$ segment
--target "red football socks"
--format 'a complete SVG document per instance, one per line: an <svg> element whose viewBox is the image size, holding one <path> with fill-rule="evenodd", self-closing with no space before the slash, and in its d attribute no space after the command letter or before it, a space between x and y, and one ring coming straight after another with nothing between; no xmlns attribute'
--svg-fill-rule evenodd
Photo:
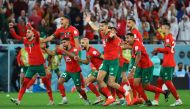
<svg viewBox="0 0 190 109"><path fill-rule="evenodd" d="M168 88L172 94L175 98L177 101L179 98L179 96L174 85L173 85L172 81L168 80L165 82L165 83Z"/></svg>
<svg viewBox="0 0 190 109"><path fill-rule="evenodd" d="M60 92L62 97L65 97L66 96L65 91L64 85L62 84L58 84L58 88Z"/></svg>
<svg viewBox="0 0 190 109"><path fill-rule="evenodd" d="M134 86L134 78L130 78L132 79L129 79L130 86L132 90L133 95L133 99L137 98L137 92Z"/></svg>
<svg viewBox="0 0 190 109"><path fill-rule="evenodd" d="M42 77L42 81L46 87L47 93L49 97L50 100L53 101L52 91L51 87L51 83L49 79L46 77Z"/></svg>
<svg viewBox="0 0 190 109"><path fill-rule="evenodd" d="M111 96L111 92L109 91L108 87L103 87L105 88L101 88L101 92L105 95L107 96L105 97L107 97Z"/></svg>
<svg viewBox="0 0 190 109"><path fill-rule="evenodd" d="M84 78L81 72L80 74L81 84L81 88L84 89L85 87Z"/></svg>
<svg viewBox="0 0 190 109"><path fill-rule="evenodd" d="M120 91L116 90L116 93L119 99L123 98L123 95Z"/></svg>
<svg viewBox="0 0 190 109"><path fill-rule="evenodd" d="M31 79L29 78L24 78L22 86L20 90L19 91L18 95L18 99L20 102L24 94L28 83Z"/></svg>
<svg viewBox="0 0 190 109"><path fill-rule="evenodd" d="M155 86L151 85L146 85L144 88L145 90L157 93L161 93L164 94L165 92L161 89Z"/></svg>
<svg viewBox="0 0 190 109"><path fill-rule="evenodd" d="M99 97L100 95L100 93L98 91L96 87L93 83L90 83L88 86L91 91L97 96L95 97Z"/></svg>
<svg viewBox="0 0 190 109"><path fill-rule="evenodd" d="M110 88L111 94L115 99L116 97L116 89L112 88Z"/></svg>
<svg viewBox="0 0 190 109"><path fill-rule="evenodd" d="M145 101L149 100L148 99L147 95L146 95L144 90L141 84L137 86L134 86L136 90Z"/></svg>
<svg viewBox="0 0 190 109"><path fill-rule="evenodd" d="M164 84L164 81L160 78L158 78L157 81L157 87L161 89L163 84ZM155 93L155 98L154 98L157 102L159 99L160 93Z"/></svg>
<svg viewBox="0 0 190 109"><path fill-rule="evenodd" d="M85 91L84 91L82 88L79 92L81 96L82 96L84 100L87 100L87 96Z"/></svg>

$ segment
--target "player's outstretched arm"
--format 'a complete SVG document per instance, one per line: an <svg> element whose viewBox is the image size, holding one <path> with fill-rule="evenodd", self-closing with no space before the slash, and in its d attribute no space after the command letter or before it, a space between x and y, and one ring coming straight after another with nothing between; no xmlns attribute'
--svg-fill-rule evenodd
<svg viewBox="0 0 190 109"><path fill-rule="evenodd" d="M91 20L91 16L90 13L85 13L84 21L88 23L94 31L99 31L98 25L97 27Z"/></svg>
<svg viewBox="0 0 190 109"><path fill-rule="evenodd" d="M13 29L14 25L13 23L9 23L10 33L15 39L19 40L23 40L23 37L16 34L14 27Z"/></svg>
<svg viewBox="0 0 190 109"><path fill-rule="evenodd" d="M41 40L41 43L45 43L50 41L54 39L54 36L52 35L50 36L49 36Z"/></svg>
<svg viewBox="0 0 190 109"><path fill-rule="evenodd" d="M171 48L170 47L167 47L163 48L156 48L155 47L154 52L163 53L169 53L170 50L171 52Z"/></svg>
<svg viewBox="0 0 190 109"><path fill-rule="evenodd" d="M51 56L54 56L56 54L54 49L52 52L50 49L46 48L45 49L46 53Z"/></svg>

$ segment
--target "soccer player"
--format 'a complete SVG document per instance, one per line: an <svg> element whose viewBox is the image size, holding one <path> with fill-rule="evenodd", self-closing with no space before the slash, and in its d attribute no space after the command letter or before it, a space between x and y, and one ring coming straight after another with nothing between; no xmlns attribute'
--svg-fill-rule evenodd
<svg viewBox="0 0 190 109"><path fill-rule="evenodd" d="M130 17L132 18L127 19L127 25L129 32L129 33L133 33L135 37L135 39L143 43L143 41L142 34L141 34L136 26L136 22L134 18ZM138 104L138 102L140 99L137 95L136 87L135 89L134 86L134 78L132 77L130 78L129 79L130 84L133 94L133 99L132 104ZM130 61L129 67L128 70L129 68L129 72L132 68L135 62L135 55L132 54L132 57Z"/></svg>
<svg viewBox="0 0 190 109"><path fill-rule="evenodd" d="M81 39L81 45L80 43L82 50L85 50L86 52L86 60L83 60L78 57L77 61L78 59L78 61L84 63L82 64L87 64L91 63L95 68L95 70L91 70L91 72L87 78L85 80L85 85L88 86L91 91L96 95L97 99L94 103L94 104L98 104L102 102L103 102L103 100L101 96L100 95L100 94L97 89L93 83L93 81L94 83L97 79L99 68L102 63L103 59L103 55L96 49L89 45L89 39L85 38Z"/></svg>
<svg viewBox="0 0 190 109"><path fill-rule="evenodd" d="M183 104L177 92L175 87L172 82L172 78L173 74L176 64L174 57L175 51L174 52L175 42L171 33L170 32L170 24L166 22L162 25L162 27L161 28L164 33L164 37L165 36L163 40L164 42L164 48L155 48L154 51L156 53L163 53L164 55L162 67L160 73L160 78L158 78L158 87L160 87L161 88L164 83L165 83L165 84L172 94L176 100L175 103L174 103L169 106L176 106L181 105ZM155 96L155 100L153 102L154 105L158 105L159 93L156 93Z"/></svg>
<svg viewBox="0 0 190 109"><path fill-rule="evenodd" d="M68 81L71 77L72 79L73 80L77 90L82 96L85 101L85 102L88 106L90 103L88 99L87 98L86 92L81 88L81 69L79 64L77 60L76 61L76 57L78 57L78 49L72 46L70 42L71 42L69 37L64 37L62 40L62 45L61 45L55 49L57 50L55 51L51 51L47 49L45 50L50 54L55 55L56 53L59 54L63 55L64 58L66 63L66 71L63 73L61 75L59 79L58 84L63 84L63 83Z"/></svg>
<svg viewBox="0 0 190 109"><path fill-rule="evenodd" d="M35 31L29 23L28 26L26 34L26 37L22 37L16 34L16 33L13 27L14 25L15 24L11 23L9 25L11 35L15 38L19 40L22 40L24 44L25 48L28 53L29 66L26 73L24 78L23 83L19 92L18 97L17 99L11 98L11 101L17 105L19 105L25 92L26 88L28 83L35 74L38 73L42 79L42 80L46 87L49 98L49 105L53 105L54 103L52 94L51 85L48 84L48 80L45 73L45 69L43 63L44 65L45 61L40 47L40 37L36 30Z"/></svg>
<svg viewBox="0 0 190 109"><path fill-rule="evenodd" d="M56 30L52 35L44 39L40 42L48 42L52 40L56 37L60 39L61 40L65 38L65 37L69 37L71 42L71 46L76 47L74 48L80 49L79 42L78 37L79 39L79 33L77 29L71 25L70 24L70 17L67 15L63 15L65 16L61 17L61 27Z"/></svg>
<svg viewBox="0 0 190 109"><path fill-rule="evenodd" d="M143 40L142 35L136 26L136 22L134 18L131 18L127 19L127 25L129 32L129 33L133 33L136 40L138 40L143 43Z"/></svg>
<svg viewBox="0 0 190 109"><path fill-rule="evenodd" d="M54 71L57 75L59 79L61 75L61 73L58 67L61 62L62 56L61 54L55 54L57 53L52 54L51 52L55 51L56 50L51 51L47 48L45 48L45 51L48 53L49 57L48 62L49 60L48 65L48 69L53 73ZM65 88L63 84L58 84L58 88L60 91L62 98L61 103L60 101L59 105L66 104L68 103L67 96L66 98ZM55 46L57 47L60 45L58 44Z"/></svg>
<svg viewBox="0 0 190 109"><path fill-rule="evenodd" d="M145 101L145 106L151 106L152 104L150 100L149 101L144 91L144 89L149 91L157 93L161 93L165 95L165 99L169 99L168 98L169 93L166 91L161 91L163 90L150 84L152 78L153 68L153 64L150 59L143 44L140 41L136 40L134 34L130 33L129 32L126 36L126 42L132 46L132 54L135 55L135 62L131 71L129 75L134 75L134 87L135 87L137 91ZM142 84L142 88L141 86Z"/></svg>
<svg viewBox="0 0 190 109"><path fill-rule="evenodd" d="M120 53L119 60L119 66L118 73L116 78L116 82L118 82L121 86L125 86L125 90L130 91L131 91L130 85L128 81L128 79L126 73L128 71L129 61L131 57L131 52L126 50L127 49L123 49L124 42L123 41L122 39L120 47L120 50L119 55ZM120 100L120 104L123 105L125 105L124 99L122 95L121 97L121 94L117 89L116 93ZM126 95L128 96L126 100L127 100L127 105L131 105L131 99L130 94Z"/></svg>
<svg viewBox="0 0 190 109"><path fill-rule="evenodd" d="M102 64L99 69L97 80L102 93L103 93L107 96L107 100L106 100L105 104L102 105L107 106L115 102L115 97L114 99L110 92L107 86L107 85L104 80L106 76L107 74L108 76L108 86L109 86L118 90L124 95L126 96L128 94L126 90L121 86L117 83L115 81L117 74L117 73L119 66L119 56L118 51L119 53L120 40L116 35L116 33L115 33L108 28L108 24L106 21L102 21L99 28L90 20L91 16L88 12L88 14L86 14L85 22L86 21L95 31L99 31L101 37L103 42L104 52L104 59Z"/></svg>
<svg viewBox="0 0 190 109"><path fill-rule="evenodd" d="M75 27L70 24L70 17L67 15L65 15L59 19L62 19L60 20L61 24L61 27L57 29L56 30L52 35L42 40L41 42L48 42L54 39L55 38L59 38L61 40L66 37L69 37L71 42L70 41L71 45L72 46L78 49L78 50L80 50L79 39L78 41L79 37L79 32ZM85 86L84 83L84 79L82 75L82 73L79 75L81 75L81 79L82 85L83 91ZM81 56L81 52L79 51L79 55L81 58L80 54ZM59 88L65 89L62 86Z"/></svg>

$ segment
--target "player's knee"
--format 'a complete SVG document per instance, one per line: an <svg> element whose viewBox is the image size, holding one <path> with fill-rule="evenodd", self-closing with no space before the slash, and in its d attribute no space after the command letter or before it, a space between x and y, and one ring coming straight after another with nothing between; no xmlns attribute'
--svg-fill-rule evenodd
<svg viewBox="0 0 190 109"><path fill-rule="evenodd" d="M115 83L114 81L108 81L108 86L113 87Z"/></svg>
<svg viewBox="0 0 190 109"><path fill-rule="evenodd" d="M58 82L58 84L63 84L63 80L61 79L59 79Z"/></svg>

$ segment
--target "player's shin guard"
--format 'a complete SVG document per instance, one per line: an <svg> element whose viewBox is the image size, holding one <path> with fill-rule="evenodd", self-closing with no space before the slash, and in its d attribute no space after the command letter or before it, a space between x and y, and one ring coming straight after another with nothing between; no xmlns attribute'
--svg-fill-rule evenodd
<svg viewBox="0 0 190 109"><path fill-rule="evenodd" d="M27 85L27 89L29 89L35 82L36 78L32 78Z"/></svg>
<svg viewBox="0 0 190 109"><path fill-rule="evenodd" d="M90 83L88 86L91 91L97 96L95 97L99 97L100 95L100 93L98 91L96 87L93 83Z"/></svg>
<svg viewBox="0 0 190 109"><path fill-rule="evenodd" d="M28 82L32 79L28 78L24 78L23 83L20 90L19 91L18 95L18 99L20 102L22 98L26 90L26 89Z"/></svg>
<svg viewBox="0 0 190 109"><path fill-rule="evenodd" d="M164 81L160 78L158 78L157 81L157 86L158 88L162 88L162 86L164 83ZM157 102L159 99L160 93L155 93L155 98L154 98Z"/></svg>
<svg viewBox="0 0 190 109"><path fill-rule="evenodd" d="M66 96L65 91L64 85L62 84L58 84L58 88L60 92L62 97L65 97Z"/></svg>
<svg viewBox="0 0 190 109"><path fill-rule="evenodd" d="M171 80L167 80L165 83L168 88L172 94L175 98L177 101L179 98L179 96L174 85L173 84Z"/></svg>
<svg viewBox="0 0 190 109"><path fill-rule="evenodd" d="M47 93L49 97L50 101L53 101L52 91L51 87L51 83L49 79L47 77L43 77L42 80L42 81L46 87Z"/></svg>
<svg viewBox="0 0 190 109"><path fill-rule="evenodd" d="M162 89L152 85L149 84L144 87L145 90L157 93L161 93L164 94L165 93Z"/></svg>
<svg viewBox="0 0 190 109"><path fill-rule="evenodd" d="M144 90L142 86L142 84L138 84L140 85L134 86L134 87L136 90L145 101L148 101L148 99L147 95L146 95Z"/></svg>

